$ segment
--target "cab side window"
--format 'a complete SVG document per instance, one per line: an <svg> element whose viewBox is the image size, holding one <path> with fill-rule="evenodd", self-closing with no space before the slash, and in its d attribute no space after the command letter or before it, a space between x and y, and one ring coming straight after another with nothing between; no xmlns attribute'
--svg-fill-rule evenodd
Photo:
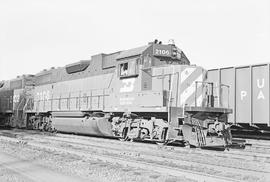
<svg viewBox="0 0 270 182"><path fill-rule="evenodd" d="M120 75L121 77L126 76L128 76L128 63L123 63L121 64L120 65Z"/></svg>
<svg viewBox="0 0 270 182"><path fill-rule="evenodd" d="M132 60L132 61L121 63L119 66L119 72L120 77L124 77L137 76L138 74L138 64L136 60Z"/></svg>

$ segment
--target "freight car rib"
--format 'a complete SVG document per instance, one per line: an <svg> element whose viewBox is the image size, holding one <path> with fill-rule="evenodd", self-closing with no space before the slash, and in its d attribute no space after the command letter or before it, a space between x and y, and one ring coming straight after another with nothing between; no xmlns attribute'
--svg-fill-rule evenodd
<svg viewBox="0 0 270 182"><path fill-rule="evenodd" d="M143 140L161 142L183 141L188 145L202 147L231 146L232 139L228 117L232 110L222 101L226 96L229 100L228 87L223 84L214 84L207 80L207 71L201 67L193 65L192 66L182 50L172 43L165 44L155 41L144 46L108 54L100 54L92 56L90 60L84 60L58 68L53 68L49 70L44 70L38 74L21 77L2 85L6 89L1 89L0 93L7 89L12 92L13 104L12 113L6 117L5 123L14 127L24 127L34 129L51 130L55 129L59 131L121 138L125 140ZM219 94L214 94L217 89Z"/></svg>

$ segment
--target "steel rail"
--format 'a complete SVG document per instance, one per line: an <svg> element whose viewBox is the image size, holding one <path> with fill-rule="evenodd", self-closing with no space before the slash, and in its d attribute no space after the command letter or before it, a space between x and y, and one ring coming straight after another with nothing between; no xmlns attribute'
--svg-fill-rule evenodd
<svg viewBox="0 0 270 182"><path fill-rule="evenodd" d="M221 176L219 176L208 174L192 171L176 168L171 167L163 164L157 164L149 163L144 161L140 161L128 158L126 158L126 156L121 157L117 156L110 156L102 154L93 153L89 153L89 151L78 151L70 149L70 148L67 150L60 147L53 146L53 147L45 145L45 144L31 142L29 141L26 145L30 146L43 149L61 153L68 154L67 153L84 157L91 159L96 159L115 164L120 164L126 166L127 166L149 170L168 175L171 175L177 177L184 177L195 180L205 182L203 181L214 182L226 182L230 181L235 182L239 182L243 180L239 180ZM18 143L20 141L17 139L0 136L0 139Z"/></svg>

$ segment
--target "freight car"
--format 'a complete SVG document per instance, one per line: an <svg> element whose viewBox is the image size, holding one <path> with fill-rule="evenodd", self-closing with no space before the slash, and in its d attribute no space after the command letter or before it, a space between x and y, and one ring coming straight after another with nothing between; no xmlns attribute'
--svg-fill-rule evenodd
<svg viewBox="0 0 270 182"><path fill-rule="evenodd" d="M29 98L24 107L28 128L49 130L54 128L60 131L102 136L117 137L127 140L149 140L159 142L184 141L189 145L202 147L217 146L223 146L231 144L230 127L227 122L227 117L232 111L214 94L214 90L221 90L219 97L223 97L227 87L221 87L207 81L207 70L195 65L191 65L184 52L173 44L166 44L156 41L140 47L108 54L100 54L92 56L90 60L84 60L58 68L53 68L49 70L44 70L34 76L36 86L30 91Z"/></svg>
<svg viewBox="0 0 270 182"><path fill-rule="evenodd" d="M220 97L220 102L224 104L228 104L233 110L233 114L229 116L228 121L239 131L249 131L261 133L270 133L270 102L269 96L270 76L270 67L269 62L265 64L249 65L244 66L232 67L228 67L208 70L208 81L212 82L219 85L225 84L229 86L229 93L222 93L218 90L214 90L214 93L218 95L223 95L223 97ZM231 93L229 99L225 96ZM248 134L251 135L251 132Z"/></svg>

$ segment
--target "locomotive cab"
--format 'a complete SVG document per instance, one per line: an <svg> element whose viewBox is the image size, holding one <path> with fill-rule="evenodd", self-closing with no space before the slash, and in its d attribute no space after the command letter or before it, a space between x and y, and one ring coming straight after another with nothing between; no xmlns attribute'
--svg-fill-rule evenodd
<svg viewBox="0 0 270 182"><path fill-rule="evenodd" d="M121 79L129 77L134 77L138 76L140 68L141 69L150 69L153 67L171 65L189 65L190 63L188 59L185 55L184 52L177 47L173 44L170 44L166 45L162 44L156 40L154 41L156 42L151 42L146 46L141 47L124 51L123 51L118 55L116 59L118 63L118 75Z"/></svg>
<svg viewBox="0 0 270 182"><path fill-rule="evenodd" d="M227 116L233 111L226 106L220 105L219 101L225 89L206 81L207 77L207 71L199 66L191 65L189 61L183 52L173 44L166 45L154 42L146 46L121 52L116 59L118 66L117 71L119 87L115 90L120 92L115 95L115 99L113 105L114 109L121 112L131 112L141 117L134 119L119 116L114 118L112 123L116 136L120 136L126 139L132 139L154 140L161 142L184 141L186 144L200 147L219 146L226 146L231 144L231 140L230 127L227 122Z"/></svg>

